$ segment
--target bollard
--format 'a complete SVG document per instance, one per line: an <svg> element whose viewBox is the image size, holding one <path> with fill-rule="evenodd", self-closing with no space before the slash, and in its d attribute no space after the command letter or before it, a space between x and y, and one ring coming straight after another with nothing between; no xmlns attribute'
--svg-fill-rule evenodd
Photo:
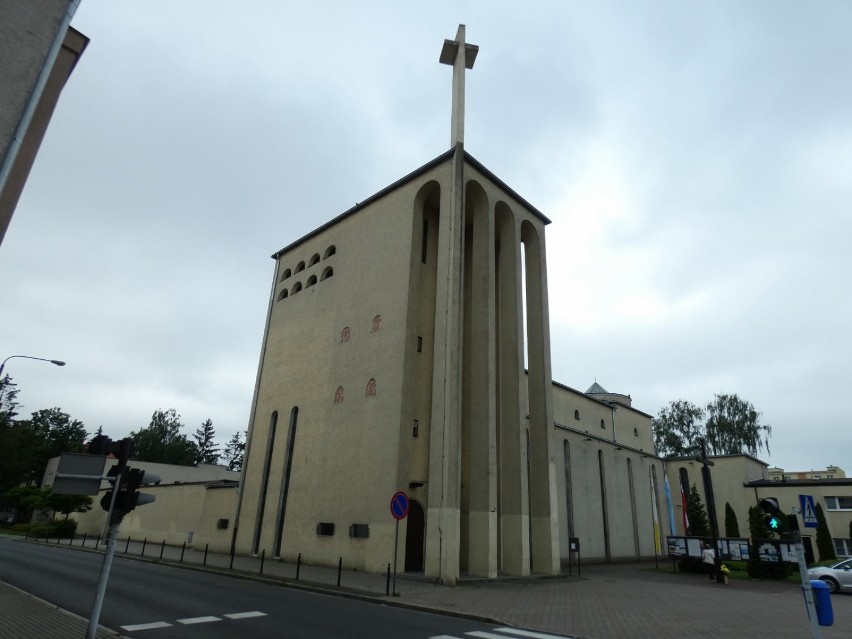
<svg viewBox="0 0 852 639"><path fill-rule="evenodd" d="M125 554L127 554L129 550L129 546L131 539L130 534L127 539L126 547L125 550Z"/></svg>
<svg viewBox="0 0 852 639"><path fill-rule="evenodd" d="M180 559L180 563L182 563L183 562L186 545L186 542L183 542Z"/></svg>
<svg viewBox="0 0 852 639"><path fill-rule="evenodd" d="M203 565L206 566L207 564L207 560L209 544L208 542L205 546L204 557L203 561Z"/></svg>
<svg viewBox="0 0 852 639"><path fill-rule="evenodd" d="M74 538L73 534L69 539L69 546L72 546L73 544Z"/></svg>
<svg viewBox="0 0 852 639"><path fill-rule="evenodd" d="M391 569L391 565L392 564L388 563L387 568L386 592L386 596L390 596L390 591Z"/></svg>
<svg viewBox="0 0 852 639"><path fill-rule="evenodd" d="M100 533L98 533L96 540L96 542L95 547L97 548L100 544Z"/></svg>
<svg viewBox="0 0 852 639"><path fill-rule="evenodd" d="M260 566L260 573L262 576L263 572L265 559L265 549L263 549L262 552Z"/></svg>
<svg viewBox="0 0 852 639"><path fill-rule="evenodd" d="M84 533L83 539L82 540L81 547L85 547L85 545L87 538L87 533Z"/></svg>
<svg viewBox="0 0 852 639"><path fill-rule="evenodd" d="M141 551L140 556L144 556L147 543L147 537L143 538L142 550Z"/></svg>
<svg viewBox="0 0 852 639"><path fill-rule="evenodd" d="M301 553L298 553L297 560L296 573L295 580L297 581L299 580L299 576L301 563Z"/></svg>
<svg viewBox="0 0 852 639"><path fill-rule="evenodd" d="M342 557L340 557L339 560L338 565L337 586L340 587L341 583L342 561Z"/></svg>
<svg viewBox="0 0 852 639"><path fill-rule="evenodd" d="M164 551L165 545L166 540L164 538L161 545L161 549L160 553L159 558L162 559Z"/></svg>

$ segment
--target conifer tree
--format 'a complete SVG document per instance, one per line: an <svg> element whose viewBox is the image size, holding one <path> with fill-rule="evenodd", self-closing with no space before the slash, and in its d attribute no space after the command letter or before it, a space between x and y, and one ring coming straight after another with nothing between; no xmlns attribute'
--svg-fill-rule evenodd
<svg viewBox="0 0 852 639"><path fill-rule="evenodd" d="M817 503L815 507L818 524L816 537L818 553L820 561L832 560L836 559L836 555L833 542L821 504Z"/></svg>
<svg viewBox="0 0 852 639"><path fill-rule="evenodd" d="M694 483L687 499L687 515L689 523L689 536L710 537L711 533L707 512L703 504L699 493Z"/></svg>

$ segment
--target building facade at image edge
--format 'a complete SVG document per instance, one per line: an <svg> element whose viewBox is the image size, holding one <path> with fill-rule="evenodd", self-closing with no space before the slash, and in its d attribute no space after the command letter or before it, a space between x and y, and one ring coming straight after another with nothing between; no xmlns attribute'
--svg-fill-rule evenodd
<svg viewBox="0 0 852 639"><path fill-rule="evenodd" d="M569 559L569 540L583 530L583 556L607 560L649 558L659 552L662 461L654 456L650 416L632 408L628 396L607 393L597 384L584 394L551 381L545 230L549 220L457 144L451 150L273 255L275 268L250 423L233 542L235 552L334 565L341 556L347 566L381 573L392 560L397 524L390 511L390 499L398 490L408 493L411 512L400 522L397 570L419 571L443 583L454 583L462 573L477 576L556 574Z"/></svg>

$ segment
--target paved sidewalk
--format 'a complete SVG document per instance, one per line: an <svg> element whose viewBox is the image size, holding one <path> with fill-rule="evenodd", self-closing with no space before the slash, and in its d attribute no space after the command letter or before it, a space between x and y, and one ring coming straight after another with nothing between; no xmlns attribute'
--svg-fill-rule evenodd
<svg viewBox="0 0 852 639"><path fill-rule="evenodd" d="M4 582L0 581L0 635L6 639L61 639L86 637L89 621L64 610ZM97 639L114 639L121 635L100 626L96 635Z"/></svg>
<svg viewBox="0 0 852 639"><path fill-rule="evenodd" d="M597 639L674 639L712 637L716 639L793 639L813 637L799 586L790 583L733 581L727 586L708 581L703 575L676 574L670 571L671 564L661 560L657 572L653 563L582 566L582 574L559 578L486 580L462 579L456 587L439 586L420 576L396 575L396 596L388 596L388 576L325 567L303 566L256 558L234 558L234 570L229 569L230 557L210 554L205 558L203 552L145 544L145 555L142 542L125 541L117 545L116 555L143 561L161 561L189 569L217 571L240 577L327 591L339 595L377 600L385 604L433 610L574 637ZM14 639L84 637L86 621L0 582L0 621L0 635ZM822 639L836 639L852 637L852 594L839 594L831 597L835 620L834 626L820 628ZM97 552L91 539L84 551ZM119 636L105 630L98 637Z"/></svg>

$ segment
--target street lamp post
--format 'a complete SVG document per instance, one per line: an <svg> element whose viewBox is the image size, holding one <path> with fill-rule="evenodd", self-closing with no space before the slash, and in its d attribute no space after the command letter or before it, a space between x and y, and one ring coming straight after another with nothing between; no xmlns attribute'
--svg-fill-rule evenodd
<svg viewBox="0 0 852 639"><path fill-rule="evenodd" d="M13 358L22 358L31 359L35 360L48 362L55 365L60 366L65 366L65 362L63 361L30 356L20 355L15 355L6 357L0 365L0 378L2 378L2 374L7 361Z"/></svg>

